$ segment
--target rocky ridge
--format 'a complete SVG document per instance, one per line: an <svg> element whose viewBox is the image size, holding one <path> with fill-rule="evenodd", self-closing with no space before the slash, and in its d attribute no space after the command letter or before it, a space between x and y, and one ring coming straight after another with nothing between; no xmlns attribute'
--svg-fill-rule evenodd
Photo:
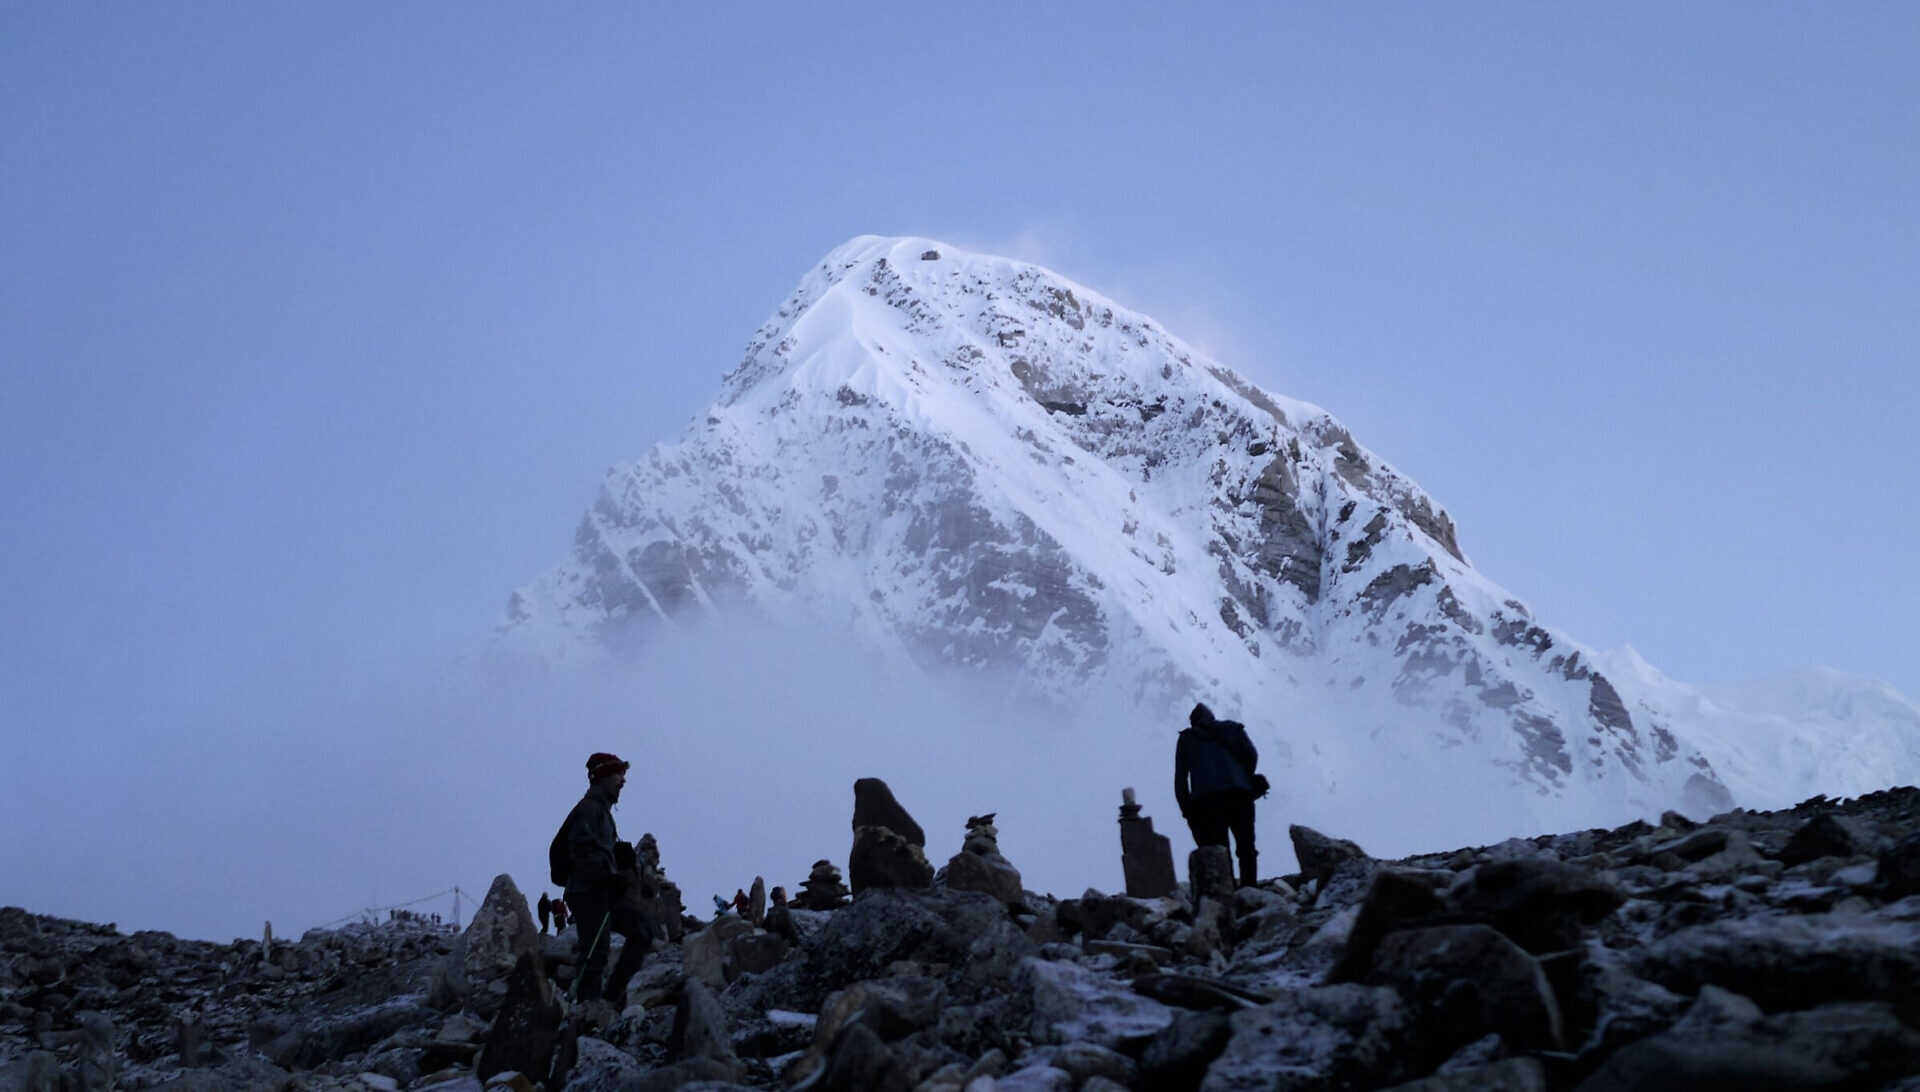
<svg viewBox="0 0 1920 1092"><path fill-rule="evenodd" d="M924 875L921 827L878 782L861 788L854 851L872 854L855 897L834 909L809 910L779 898L705 921L679 915L616 1009L568 1004L573 935L540 936L513 881L501 876L464 932L414 918L310 932L296 941L205 943L0 909L0 1088L353 1089L836 1089L963 1090L1498 1089L1608 1092L1647 1087L1920 1090L1920 789L1902 788L1771 812L1732 810L1699 824L1680 816L1383 862L1354 843L1297 826L1290 831L1302 872L1234 891L1221 850L1199 849L1188 863L1189 881L1158 898L1088 891L1070 899L1023 890L998 847L993 814L968 817L945 869ZM825 891L838 883L827 861L808 875Z"/></svg>

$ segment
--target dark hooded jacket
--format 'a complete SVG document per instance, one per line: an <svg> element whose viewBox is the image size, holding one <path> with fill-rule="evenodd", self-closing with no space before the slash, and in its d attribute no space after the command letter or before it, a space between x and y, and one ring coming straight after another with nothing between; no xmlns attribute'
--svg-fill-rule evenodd
<svg viewBox="0 0 1920 1092"><path fill-rule="evenodd" d="M569 891L590 891L607 887L616 871L615 845L618 837L613 815L611 794L599 783L592 785L565 820L566 844L571 867L567 887Z"/></svg>
<svg viewBox="0 0 1920 1092"><path fill-rule="evenodd" d="M1251 794L1253 790L1251 776L1257 768L1258 754L1243 725L1236 721L1216 719L1204 704L1199 704L1190 715L1190 727L1179 734L1176 748L1175 795L1182 814L1186 812L1193 797L1216 793L1235 792Z"/></svg>

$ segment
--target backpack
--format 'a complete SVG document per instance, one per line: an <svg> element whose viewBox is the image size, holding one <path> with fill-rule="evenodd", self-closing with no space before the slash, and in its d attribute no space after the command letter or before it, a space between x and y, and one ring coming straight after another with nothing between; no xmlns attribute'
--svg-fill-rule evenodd
<svg viewBox="0 0 1920 1092"><path fill-rule="evenodd" d="M568 842L569 823L563 822L550 844L549 851L550 879L553 884L564 889L570 876L571 858Z"/></svg>
<svg viewBox="0 0 1920 1092"><path fill-rule="evenodd" d="M1271 789L1271 782L1265 775L1252 771L1241 758L1237 751L1215 732L1209 732L1212 741L1226 751L1233 760L1248 776L1252 799L1259 799L1268 795ZM1230 725L1244 733L1244 726L1235 721L1215 721L1216 726L1223 728Z"/></svg>

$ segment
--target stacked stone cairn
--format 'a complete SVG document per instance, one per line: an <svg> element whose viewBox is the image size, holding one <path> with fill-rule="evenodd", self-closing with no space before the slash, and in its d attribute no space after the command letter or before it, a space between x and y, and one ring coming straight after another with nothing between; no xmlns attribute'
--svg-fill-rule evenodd
<svg viewBox="0 0 1920 1092"><path fill-rule="evenodd" d="M791 900L790 905L796 909L808 911L827 911L839 909L847 904L850 893L842 880L840 870L829 859L821 859L813 863L808 878L802 883L800 893Z"/></svg>
<svg viewBox="0 0 1920 1092"><path fill-rule="evenodd" d="M1177 885L1170 842L1165 835L1155 833L1152 818L1141 815L1142 807L1137 801L1133 787L1123 788L1119 819L1121 835L1123 873L1126 893L1133 898L1157 898L1172 895Z"/></svg>
<svg viewBox="0 0 1920 1092"><path fill-rule="evenodd" d="M968 818L962 849L949 860L939 877L948 889L981 892L991 895L1004 905L1024 909L1025 896L1020 873L1001 853L997 841L998 830L994 823L995 813Z"/></svg>
<svg viewBox="0 0 1920 1092"><path fill-rule="evenodd" d="M658 935L665 940L678 943L684 935L686 914L681 891L666 875L660 861L660 853L656 837L649 831L634 845L637 882L629 887L627 898L643 916L654 924Z"/></svg>
<svg viewBox="0 0 1920 1092"><path fill-rule="evenodd" d="M925 836L921 827L895 798L887 784L879 778L861 778L854 784L853 843L850 853L848 874L854 895L871 888L925 889L933 882L934 870L924 854Z"/></svg>
<svg viewBox="0 0 1920 1092"><path fill-rule="evenodd" d="M1068 900L1027 891L1019 904L952 886L870 886L832 912L780 904L784 936L730 913L653 952L611 1015L569 1004L561 982L572 943L535 934L524 899L503 876L462 934L407 918L220 945L0 909L0 1090L146 1089L428 1092L807 1089L811 1092L1061 1092L1393 1089L1397 1092L1769 1089L1920 1092L1920 789L1904 788L1773 812L1730 811L1701 822L1670 812L1653 821L1378 861L1352 841L1292 827L1299 872L1243 889L1197 858L1194 881L1155 898L1089 891ZM977 816L960 853L987 859L990 820Z"/></svg>

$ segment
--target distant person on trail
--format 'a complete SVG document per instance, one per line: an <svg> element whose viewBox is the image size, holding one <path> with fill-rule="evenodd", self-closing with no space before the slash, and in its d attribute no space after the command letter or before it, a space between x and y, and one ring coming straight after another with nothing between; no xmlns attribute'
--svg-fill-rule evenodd
<svg viewBox="0 0 1920 1092"><path fill-rule="evenodd" d="M585 1002L609 998L617 1006L624 1005L626 987L652 945L651 930L623 898L636 878L633 872L617 869L616 845L618 838L611 807L618 801L630 764L609 753L594 753L587 761L589 789L569 814L550 846L550 865L556 882L564 883L565 902L573 910L580 951L578 997ZM602 988L601 976L615 933L625 938L620 955Z"/></svg>
<svg viewBox="0 0 1920 1092"><path fill-rule="evenodd" d="M569 921L569 912L565 900L556 898L550 903L554 921L554 929L556 934L564 931Z"/></svg>
<svg viewBox="0 0 1920 1092"><path fill-rule="evenodd" d="M537 905L537 911L542 935L548 935L552 908L552 904L548 895L543 891Z"/></svg>
<svg viewBox="0 0 1920 1092"><path fill-rule="evenodd" d="M1252 886L1257 883L1254 825L1255 799L1266 792L1267 778L1256 773L1258 754L1242 723L1216 719L1205 703L1196 703L1189 715L1189 728L1179 733L1175 758L1175 797L1182 815L1188 822L1196 845L1228 847L1230 832L1239 862L1239 886Z"/></svg>

